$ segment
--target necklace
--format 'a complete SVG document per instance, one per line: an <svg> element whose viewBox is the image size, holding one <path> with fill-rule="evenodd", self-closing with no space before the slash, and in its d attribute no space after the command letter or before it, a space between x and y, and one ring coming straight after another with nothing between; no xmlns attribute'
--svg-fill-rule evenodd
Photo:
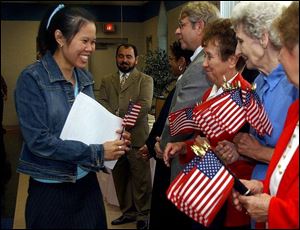
<svg viewBox="0 0 300 230"><path fill-rule="evenodd" d="M73 70L71 77L68 78L64 76L65 80L68 82L72 83L74 78L74 72Z"/></svg>
<svg viewBox="0 0 300 230"><path fill-rule="evenodd" d="M72 82L73 76L73 74L70 78L66 78L64 79L68 82Z"/></svg>

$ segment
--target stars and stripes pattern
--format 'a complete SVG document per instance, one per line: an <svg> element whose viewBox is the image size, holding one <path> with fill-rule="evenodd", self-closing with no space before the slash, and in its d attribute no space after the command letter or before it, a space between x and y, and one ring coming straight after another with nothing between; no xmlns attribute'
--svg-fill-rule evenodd
<svg viewBox="0 0 300 230"><path fill-rule="evenodd" d="M186 166L170 185L166 193L169 200L180 210L191 218L205 226L209 226L229 195L234 184L234 178L221 162L211 150L208 150L202 159L197 156L190 162Z"/></svg>
<svg viewBox="0 0 300 230"><path fill-rule="evenodd" d="M192 108L187 108L174 112L169 115L170 131L171 136L192 132L195 130L199 130L209 139L218 137L224 133L234 134L238 132L243 125L248 122L256 131L261 136L266 134L271 135L273 127L261 102L259 97L253 89L243 89L239 87L228 89L221 94Z"/></svg>
<svg viewBox="0 0 300 230"><path fill-rule="evenodd" d="M131 101L130 100L128 107L127 113L125 115L123 119L123 121L122 125L127 128L131 127L135 125L136 121L141 109L141 105L138 103L134 103Z"/></svg>
<svg viewBox="0 0 300 230"><path fill-rule="evenodd" d="M200 128L203 133L209 138L218 137L224 132L232 133L236 133L246 122L245 111L243 107L242 94L241 90L239 88L228 91L226 91L216 97L212 99L211 105L204 109L202 109L203 105L196 106L193 111L193 118L195 122Z"/></svg>
<svg viewBox="0 0 300 230"><path fill-rule="evenodd" d="M246 113L246 119L249 124L255 129L258 134L262 136L266 134L271 135L273 128L272 124L269 119L264 107L261 102L259 97L255 91L251 90L252 91L247 91L245 94L244 105Z"/></svg>
<svg viewBox="0 0 300 230"><path fill-rule="evenodd" d="M195 123L193 119L193 109L192 107L190 108L185 108L172 113L168 116L169 121L170 131L171 136L174 136L178 134L181 134L193 132L195 130L199 130L199 128Z"/></svg>

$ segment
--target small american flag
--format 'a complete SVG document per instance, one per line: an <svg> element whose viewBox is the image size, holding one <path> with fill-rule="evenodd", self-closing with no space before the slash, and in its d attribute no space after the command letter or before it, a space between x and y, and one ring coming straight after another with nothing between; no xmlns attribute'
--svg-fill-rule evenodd
<svg viewBox="0 0 300 230"><path fill-rule="evenodd" d="M132 103L134 102L130 101L128 106L128 110L123 119L123 124L122 122L123 127L127 127L125 128L131 127L135 125L136 121L141 109L141 105L137 103Z"/></svg>
<svg viewBox="0 0 300 230"><path fill-rule="evenodd" d="M176 205L177 208L196 221L208 227L228 197L234 184L234 178L211 150L206 152L203 158L196 156L191 162L187 164L183 171L176 177L169 187L166 193L169 200Z"/></svg>
<svg viewBox="0 0 300 230"><path fill-rule="evenodd" d="M181 207L177 206L180 203L177 203L178 199L177 195L180 192L185 180L186 180L187 177L186 177L189 172L200 162L201 158L197 156L196 156L186 165L184 169L175 179L171 184L168 189L166 193L169 200L170 200L179 208Z"/></svg>
<svg viewBox="0 0 300 230"><path fill-rule="evenodd" d="M252 91L247 91L245 95L244 105L246 112L246 119L251 126L256 130L259 135L265 135L266 133L270 135L273 129L272 124L269 119L264 107L261 102L259 97L255 91L251 90Z"/></svg>
<svg viewBox="0 0 300 230"><path fill-rule="evenodd" d="M170 113L170 115L168 117L169 121L170 131L171 136L174 136L178 134L181 134L193 132L195 130L199 130L199 128L194 121L192 115L193 117L193 108L186 108Z"/></svg>
<svg viewBox="0 0 300 230"><path fill-rule="evenodd" d="M240 89L233 89L224 92L218 96L210 100L214 101L207 101L211 105L202 110L200 106L195 108L193 112L193 116L195 123L199 126L201 130L207 137L211 138L220 136L224 132L226 131L231 134L236 132L246 123L245 112L243 105L241 91Z"/></svg>
<svg viewBox="0 0 300 230"><path fill-rule="evenodd" d="M245 112L243 107L240 89L234 89L229 92L225 92L225 94L229 94L230 96L226 102L223 105L216 108L212 111L213 115L218 122L222 129L227 131L229 134L237 132L246 122L245 116Z"/></svg>

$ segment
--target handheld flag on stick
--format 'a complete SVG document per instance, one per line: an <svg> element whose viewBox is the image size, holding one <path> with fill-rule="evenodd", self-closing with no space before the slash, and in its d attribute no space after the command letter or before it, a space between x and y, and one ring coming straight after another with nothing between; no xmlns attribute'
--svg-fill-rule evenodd
<svg viewBox="0 0 300 230"><path fill-rule="evenodd" d="M193 150L197 155L191 162L187 164L183 171L176 177L169 187L166 193L169 200L180 210L191 218L205 226L209 226L220 209L230 194L233 187L238 190L241 194L248 195L250 192L235 176L223 163L214 153L210 148L208 144L207 144L202 147L192 146Z"/></svg>
<svg viewBox="0 0 300 230"><path fill-rule="evenodd" d="M249 123L256 131L261 136L266 134L270 135L273 129L272 125L264 108L264 107L261 102L259 97L255 91L255 85L252 85L252 89L246 92L244 101L244 105L246 112L246 119Z"/></svg>
<svg viewBox="0 0 300 230"><path fill-rule="evenodd" d="M134 103L130 100L128 107L127 113L125 115L123 119L123 123L122 124L124 128L133 127L135 125L136 121L141 109L141 105L137 103Z"/></svg>
<svg viewBox="0 0 300 230"><path fill-rule="evenodd" d="M208 138L219 137L222 133L227 132L230 134L235 133L246 123L245 113L242 102L241 95L241 90L238 88L234 88L230 90L227 90L221 94L212 99L201 104L195 107L193 111L193 118L200 129Z"/></svg>
<svg viewBox="0 0 300 230"><path fill-rule="evenodd" d="M193 112L193 108L192 107L190 108L186 108L179 110L175 112L170 113L170 114L168 117L169 121L170 131L171 136L174 136L178 134L181 134L193 132L195 130L200 130L200 129L194 121L192 116Z"/></svg>
<svg viewBox="0 0 300 230"><path fill-rule="evenodd" d="M259 135L271 134L273 128L265 110L258 96L255 91L255 85L251 88L242 89L239 83L235 85L225 82L223 87L224 91L223 93L197 106L193 110L193 119L202 132L209 138L219 137L222 133L226 132L230 134L234 134L238 132L243 125L247 122L254 128Z"/></svg>
<svg viewBox="0 0 300 230"><path fill-rule="evenodd" d="M233 84L225 81L223 88L224 92L217 96L198 105L193 108L185 108L172 113L168 116L170 127L170 133L172 137L179 134L191 133L195 130L200 130L208 139L217 138L226 132L232 135L238 132L243 125L247 122L254 128L259 135L271 134L273 128L265 110L264 107L255 91L255 86L245 88L241 88L241 85L239 81Z"/></svg>
<svg viewBox="0 0 300 230"><path fill-rule="evenodd" d="M136 121L141 109L141 105L137 103L133 103L130 99L129 105L128 103L128 108L127 112L124 117L123 120L122 125L123 127L122 132L120 136L120 140L122 139L122 135L125 129L131 127L133 127L135 125Z"/></svg>

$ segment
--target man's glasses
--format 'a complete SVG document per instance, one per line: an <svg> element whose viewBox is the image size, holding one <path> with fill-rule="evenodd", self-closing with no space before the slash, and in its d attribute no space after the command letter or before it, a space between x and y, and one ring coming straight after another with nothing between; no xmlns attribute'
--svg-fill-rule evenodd
<svg viewBox="0 0 300 230"><path fill-rule="evenodd" d="M186 26L188 22L186 22L178 21L178 27L181 29Z"/></svg>

